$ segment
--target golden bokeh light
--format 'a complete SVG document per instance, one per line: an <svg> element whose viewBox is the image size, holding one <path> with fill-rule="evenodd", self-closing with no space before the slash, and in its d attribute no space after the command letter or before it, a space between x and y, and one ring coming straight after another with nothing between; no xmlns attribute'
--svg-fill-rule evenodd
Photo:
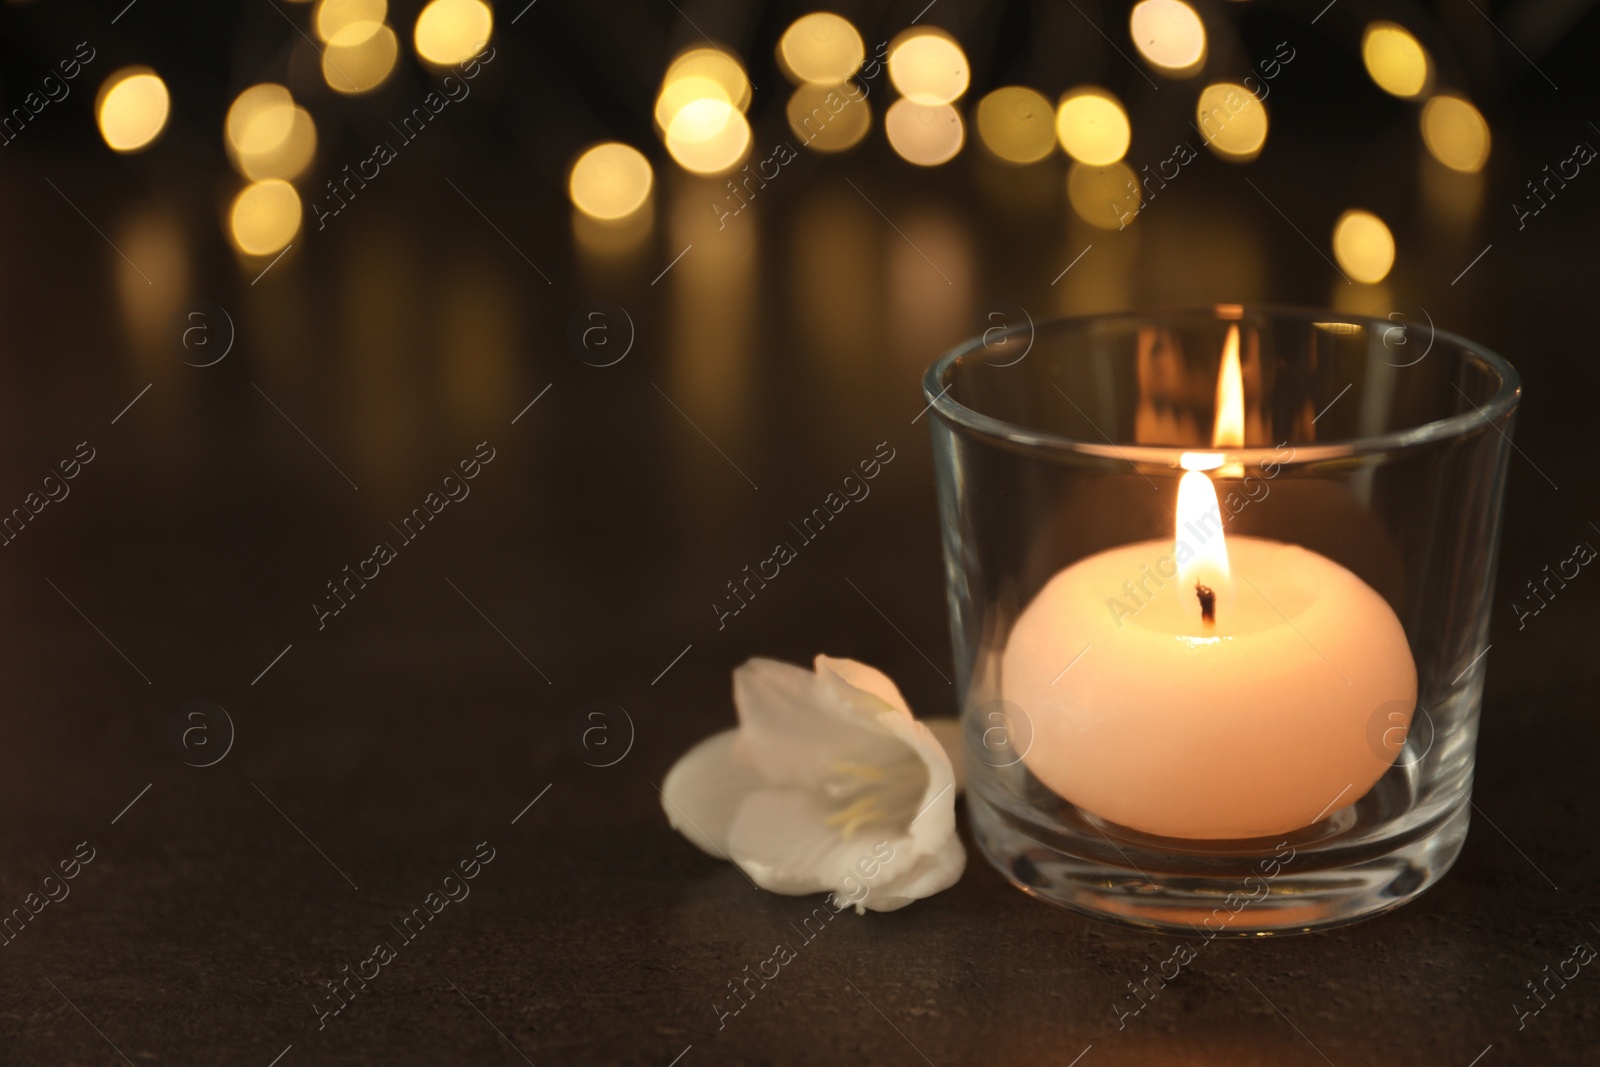
<svg viewBox="0 0 1600 1067"><path fill-rule="evenodd" d="M1489 157L1491 140L1488 124L1476 107L1465 99L1458 96L1442 94L1432 98L1424 105L1420 119L1424 141L1430 153L1440 162L1451 169L1465 173L1475 173L1481 170Z"/></svg>
<svg viewBox="0 0 1600 1067"><path fill-rule="evenodd" d="M383 84L394 70L399 51L398 37L389 26L364 23L354 23L340 30L327 45L322 58L322 74L329 87L343 95L358 95L369 92Z"/></svg>
<svg viewBox="0 0 1600 1067"><path fill-rule="evenodd" d="M1126 154L1131 138L1131 129L1127 115L1119 101L1107 91L1092 85L1069 90L1063 97L1055 114L1055 133L1065 151L1075 160L1093 166L1105 166L1117 162Z"/></svg>
<svg viewBox="0 0 1600 1067"><path fill-rule="evenodd" d="M807 148L826 153L846 151L859 143L870 130L872 112L866 97L859 88L848 85L831 85L809 84L798 87L791 96L786 107L786 115L791 129Z"/></svg>
<svg viewBox="0 0 1600 1067"><path fill-rule="evenodd" d="M1352 208L1343 213L1336 222L1333 232L1333 250L1339 266L1352 280L1366 284L1381 282L1388 274L1395 260L1395 242L1387 224L1370 212Z"/></svg>
<svg viewBox="0 0 1600 1067"><path fill-rule="evenodd" d="M1132 40L1141 55L1160 72L1172 76L1186 76L1198 71L1206 56L1207 38L1203 23L1194 9L1182 0L1142 0L1132 8L1129 25Z"/></svg>
<svg viewBox="0 0 1600 1067"><path fill-rule="evenodd" d="M239 154L254 155L272 151L288 136L294 123L295 104L287 88L276 83L259 83L241 92L229 109L225 119L225 136L228 147Z"/></svg>
<svg viewBox="0 0 1600 1067"><path fill-rule="evenodd" d="M742 111L750 107L750 79L737 59L715 48L691 48L673 61L661 79L661 91L656 98L656 125L664 134L682 107L700 99L717 99L728 102Z"/></svg>
<svg viewBox="0 0 1600 1067"><path fill-rule="evenodd" d="M346 45L354 45L375 33L387 16L387 0L319 0L314 16L314 30L323 43L331 43L344 32Z"/></svg>
<svg viewBox="0 0 1600 1067"><path fill-rule="evenodd" d="M224 122L225 148L231 162L242 175L254 181L273 179L292 180L305 170L314 157L317 143L315 125L309 113L295 105L289 92L283 85L261 82L242 91L229 108Z"/></svg>
<svg viewBox="0 0 1600 1067"><path fill-rule="evenodd" d="M792 24L779 41L777 53L785 74L798 84L837 85L856 73L865 56L864 43L853 25L845 18L829 12L818 12L803 16Z"/></svg>
<svg viewBox="0 0 1600 1067"><path fill-rule="evenodd" d="M976 123L979 139L992 154L1005 161L1018 164L1028 164L1044 159L1053 151L1056 143L1055 113L1046 97L1032 89L1020 86L1007 86L995 90L983 97L977 106Z"/></svg>
<svg viewBox="0 0 1600 1067"><path fill-rule="evenodd" d="M459 64L480 53L492 34L493 24L492 10L481 0L433 0L418 15L414 31L414 42L417 53L424 60L439 66Z"/></svg>
<svg viewBox="0 0 1600 1067"><path fill-rule="evenodd" d="M246 186L233 201L229 216L229 233L234 246L240 251L250 255L270 255L278 252L291 242L300 226L302 211L300 199L292 185L283 180L269 179Z"/></svg>
<svg viewBox="0 0 1600 1067"><path fill-rule="evenodd" d="M723 99L704 98L692 101L679 109L666 129L665 141L669 152L680 166L696 174L713 175L731 170L743 161L750 147L751 133L748 122L739 108Z"/></svg>
<svg viewBox="0 0 1600 1067"><path fill-rule="evenodd" d="M293 180L306 170L315 156L317 141L315 125L310 113L301 108L291 108L291 123L287 134L272 147L264 151L249 153L241 152L229 146L229 155L238 171L245 177L253 181L272 179Z"/></svg>
<svg viewBox="0 0 1600 1067"><path fill-rule="evenodd" d="M1428 53L1412 34L1401 26L1387 22L1374 22L1366 27L1362 41L1362 57L1368 73L1380 88L1396 97L1411 98L1421 95L1431 85L1432 65Z"/></svg>
<svg viewBox="0 0 1600 1067"><path fill-rule="evenodd" d="M955 108L945 103L925 104L906 96L890 106L885 117L885 132L893 150L907 161L920 166L933 167L947 162L958 154L965 141L964 123Z"/></svg>
<svg viewBox="0 0 1600 1067"><path fill-rule="evenodd" d="M741 64L717 47L696 47L681 53L670 65L662 80L662 87L656 101L654 114L657 127L664 134L670 127L678 112L685 106L698 100L712 99L727 102L743 112L749 105L751 98L751 84Z"/></svg>
<svg viewBox="0 0 1600 1067"><path fill-rule="evenodd" d="M96 101L96 112L99 129L107 145L117 152L130 153L142 150L158 137L166 125L170 108L170 96L163 80L147 66L129 66L115 71L101 84Z"/></svg>
<svg viewBox="0 0 1600 1067"><path fill-rule="evenodd" d="M1252 160L1259 155L1265 143L1269 125L1266 109L1257 97L1241 84L1223 82L1211 84L1202 90L1196 107L1196 125L1209 148L1224 159L1240 162Z"/></svg>
<svg viewBox="0 0 1600 1067"><path fill-rule="evenodd" d="M593 218L610 221L624 219L639 209L649 197L653 182L652 168L644 155L629 145L618 142L604 142L587 149L574 162L568 180L569 196L574 206L581 212Z"/></svg>
<svg viewBox="0 0 1600 1067"><path fill-rule="evenodd" d="M696 101L711 99L734 103L720 82L702 75L689 75L665 82L656 100L654 113L657 127L663 134L683 107Z"/></svg>
<svg viewBox="0 0 1600 1067"><path fill-rule="evenodd" d="M1068 199L1075 212L1086 222L1099 228L1114 230L1123 229L1142 209L1142 197L1134 171L1121 161L1104 166L1096 166L1079 162L1071 165L1067 181Z"/></svg>
<svg viewBox="0 0 1600 1067"><path fill-rule="evenodd" d="M899 34L891 45L887 61L890 78L897 90L906 98L917 104L932 105L951 103L964 94L970 84L970 67L966 56L957 40L942 31L927 27L917 27Z"/></svg>

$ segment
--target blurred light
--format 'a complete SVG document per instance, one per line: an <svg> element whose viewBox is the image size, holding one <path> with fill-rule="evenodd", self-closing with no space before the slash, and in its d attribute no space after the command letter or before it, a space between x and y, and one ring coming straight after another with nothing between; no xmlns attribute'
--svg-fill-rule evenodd
<svg viewBox="0 0 1600 1067"><path fill-rule="evenodd" d="M907 161L920 166L939 166L959 153L965 138L964 125L959 113L947 103L925 104L906 96L891 105L885 116L885 132L894 151Z"/></svg>
<svg viewBox="0 0 1600 1067"><path fill-rule="evenodd" d="M484 425L504 407L504 398L523 389L521 382L523 357L527 350L522 304L523 295L504 270L496 270L487 260L458 253L456 261L444 267L433 319L437 324L436 340L428 346L436 353L439 399L463 429Z"/></svg>
<svg viewBox="0 0 1600 1067"><path fill-rule="evenodd" d="M260 83L241 92L229 109L225 119L225 136L229 148L242 155L256 155L274 150L288 137L294 122L295 105L289 92L284 86L272 83Z"/></svg>
<svg viewBox="0 0 1600 1067"><path fill-rule="evenodd" d="M1380 282L1389 272L1395 259L1395 245L1391 232L1384 222L1375 215L1364 210L1352 209L1343 213L1336 223L1333 233L1333 251L1340 266L1354 281L1370 284Z"/></svg>
<svg viewBox="0 0 1600 1067"><path fill-rule="evenodd" d="M164 128L169 114L170 100L167 88L161 78L146 66L129 66L115 71L102 84L97 97L96 111L99 128L107 145L116 151L127 153L140 151L156 139Z"/></svg>
<svg viewBox="0 0 1600 1067"><path fill-rule="evenodd" d="M292 107L289 133L269 150L255 153L244 153L230 149L229 154L240 173L247 178L256 181L274 178L292 180L300 175L313 160L317 145L316 129L310 114L302 108Z"/></svg>
<svg viewBox="0 0 1600 1067"><path fill-rule="evenodd" d="M715 99L731 104L742 112L748 107L751 97L751 84L742 66L730 56L714 47L698 47L684 52L674 60L663 77L661 90L655 105L655 122L664 135L679 112L685 106L698 100Z"/></svg>
<svg viewBox="0 0 1600 1067"><path fill-rule="evenodd" d="M951 214L935 210L910 210L896 213L905 239L891 239L874 258L874 271L886 275L882 298L868 307L867 316L874 326L869 335L876 342L875 361L892 360L895 376L914 373L926 363L925 354L948 343L948 338L966 335L976 317L971 305L974 289L973 229ZM856 388L860 388L864 367L855 367ZM827 305L830 314L840 298ZM994 319L985 319L985 325L995 325Z"/></svg>
<svg viewBox="0 0 1600 1067"><path fill-rule="evenodd" d="M820 152L841 152L853 147L863 139L870 129L872 111L864 93L856 86L856 96L850 95L850 86L809 84L798 87L788 101L786 112L791 130L804 141L804 146Z"/></svg>
<svg viewBox="0 0 1600 1067"><path fill-rule="evenodd" d="M967 58L959 43L942 31L926 27L918 27L904 32L894 39L888 58L888 69L891 80L898 91L912 102L925 105L949 104L959 98L967 90L970 80L970 70Z"/></svg>
<svg viewBox="0 0 1600 1067"><path fill-rule="evenodd" d="M732 104L733 100L718 81L701 75L689 75L665 82L656 100L655 117L659 129L664 133L678 113L685 106L698 100L719 100Z"/></svg>
<svg viewBox="0 0 1600 1067"><path fill-rule="evenodd" d="M692 101L678 110L666 130L666 145L670 154L685 169L697 174L710 175L722 173L735 167L746 157L751 139L750 127L742 112L726 100L707 98Z"/></svg>
<svg viewBox="0 0 1600 1067"><path fill-rule="evenodd" d="M1055 116L1055 132L1062 146L1073 159L1094 166L1105 166L1116 162L1124 156L1130 144L1131 130L1125 110L1111 93L1097 87L1089 86L1071 90L1063 96Z"/></svg>
<svg viewBox="0 0 1600 1067"><path fill-rule="evenodd" d="M1205 29L1196 11L1181 0L1143 0L1133 7L1130 16L1130 34L1137 49L1149 63L1165 74L1183 76L1194 73L1204 61L1207 41Z"/></svg>
<svg viewBox="0 0 1600 1067"><path fill-rule="evenodd" d="M1472 225L1481 215L1486 187L1486 176L1482 171L1472 172L1457 171L1440 162L1426 149L1420 153L1418 176L1420 184L1419 197L1423 209L1430 223L1447 231L1460 231Z"/></svg>
<svg viewBox="0 0 1600 1067"><path fill-rule="evenodd" d="M1424 141L1432 155L1447 167L1465 173L1475 173L1482 169L1489 155L1491 140L1487 122L1473 104L1463 98L1451 94L1432 97L1424 106L1420 118Z"/></svg>
<svg viewBox="0 0 1600 1067"><path fill-rule="evenodd" d="M387 0L319 0L314 17L314 28L319 39L325 43L330 43L342 33L352 31L359 35L345 38L346 45L354 45L375 33L385 20L387 13Z"/></svg>
<svg viewBox="0 0 1600 1067"><path fill-rule="evenodd" d="M1222 158L1240 162L1252 160L1260 154L1266 139L1269 125L1267 113L1260 99L1242 85L1224 82L1211 84L1201 91L1197 107L1197 126L1208 146Z"/></svg>
<svg viewBox="0 0 1600 1067"><path fill-rule="evenodd" d="M235 168L244 176L252 180L275 178L291 180L304 171L316 153L316 130L310 114L295 105L289 91L280 84L260 83L241 92L228 110L224 126L226 151Z"/></svg>
<svg viewBox="0 0 1600 1067"><path fill-rule="evenodd" d="M653 198L647 198L639 209L625 218L600 220L575 209L569 213L573 236L578 252L579 286L587 291L610 289L627 280L635 280L644 285L658 272L652 269L644 278L633 278L647 261L639 255L654 231L655 205Z"/></svg>
<svg viewBox="0 0 1600 1067"><path fill-rule="evenodd" d="M575 207L586 215L603 220L618 220L631 215L649 198L654 174L646 157L631 146L619 142L606 142L594 146L582 153L573 164L568 183L569 195Z"/></svg>
<svg viewBox="0 0 1600 1067"><path fill-rule="evenodd" d="M1123 228L1142 209L1142 197L1134 172L1124 163L1114 162L1106 166L1095 166L1079 162L1072 165L1068 175L1068 198L1072 207L1083 220L1096 227L1115 230Z"/></svg>
<svg viewBox="0 0 1600 1067"><path fill-rule="evenodd" d="M1397 97L1412 98L1424 93L1431 80L1431 63L1427 52L1409 31L1398 25L1386 22L1374 22L1365 29L1362 42L1362 55L1368 73L1379 87Z"/></svg>
<svg viewBox="0 0 1600 1067"><path fill-rule="evenodd" d="M207 348L199 342L209 339L213 331L205 329L184 336L173 324L181 322L183 328L209 321L204 313L194 318L184 318L180 304L190 296L190 255L182 225L174 216L144 210L121 219L115 232L115 247L122 250L131 262L141 265L136 271L119 258L113 262L123 265L115 274L117 294L133 352L148 370L169 368L175 332L190 362L203 362ZM221 339L209 351L210 355L221 354ZM215 333L220 334L225 327L218 321Z"/></svg>
<svg viewBox="0 0 1600 1067"><path fill-rule="evenodd" d="M368 92L380 86L394 69L398 53L398 37L386 24L354 23L339 31L327 45L322 57L322 71L324 79L330 88L345 95L357 95Z"/></svg>
<svg viewBox="0 0 1600 1067"><path fill-rule="evenodd" d="M778 58L786 73L794 82L828 85L835 85L850 77L860 66L865 56L863 41L853 25L843 17L829 12L807 14L794 22L783 35L778 46Z"/></svg>
<svg viewBox="0 0 1600 1067"><path fill-rule="evenodd" d="M230 236L236 248L249 255L269 255L279 251L292 240L301 222L301 202L293 186L284 180L270 179L246 186L233 201L229 218Z"/></svg>
<svg viewBox="0 0 1600 1067"><path fill-rule="evenodd" d="M991 153L1008 162L1023 164L1037 162L1050 154L1056 145L1055 114L1047 98L1032 89L1019 86L1009 86L997 89L982 98L977 107L976 124L980 140Z"/></svg>
<svg viewBox="0 0 1600 1067"><path fill-rule="evenodd" d="M433 0L418 15L414 32L416 50L421 58L436 65L445 66L461 63L480 53L492 34L493 18L490 8L480 0Z"/></svg>

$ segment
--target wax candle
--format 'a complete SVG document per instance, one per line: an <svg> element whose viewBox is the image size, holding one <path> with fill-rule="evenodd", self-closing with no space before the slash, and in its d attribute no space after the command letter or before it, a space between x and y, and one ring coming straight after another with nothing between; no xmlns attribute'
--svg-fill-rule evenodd
<svg viewBox="0 0 1600 1067"><path fill-rule="evenodd" d="M1092 555L1056 573L1019 616L1000 660L1001 695L1019 708L1032 732L1022 761L1040 782L1090 814L1142 832L1179 838L1222 839L1279 835L1311 824L1363 797L1393 763L1417 696L1417 671L1401 623L1385 599L1355 574L1315 551L1265 538L1225 535L1210 468L1223 477L1240 472L1219 453L1183 453L1174 538L1128 544ZM1243 444L1236 372L1225 357L1214 439L1223 444ZM1379 716L1386 744L1374 744L1370 725ZM1229 334L1236 369L1237 337Z"/></svg>

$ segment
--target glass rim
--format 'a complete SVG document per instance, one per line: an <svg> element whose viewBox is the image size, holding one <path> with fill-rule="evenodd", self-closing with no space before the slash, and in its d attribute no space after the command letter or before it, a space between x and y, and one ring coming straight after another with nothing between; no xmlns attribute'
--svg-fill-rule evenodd
<svg viewBox="0 0 1600 1067"><path fill-rule="evenodd" d="M1416 448L1466 434L1481 420L1498 431L1498 420L1515 410L1521 398L1521 379L1515 367L1487 347L1434 326L1428 321L1434 342L1443 340L1480 359L1499 375L1500 385L1494 396L1482 406L1466 398L1475 410L1371 436L1292 445L1293 455L1285 460L1274 446L1221 449L1204 446L1154 445L1095 440L1034 429L980 412L951 398L945 376L965 357L986 346L992 330L968 339L936 358L923 375L923 392L929 409L949 423L992 440L1054 452L1175 467L1182 453L1202 450L1225 456L1225 462L1257 467L1268 460L1285 466ZM1240 320L1251 313L1315 323L1335 323L1390 329L1396 325L1390 319L1289 305L1249 304L1241 305L1203 305L1052 317L1001 331L1005 338L1069 325L1204 316L1222 322Z"/></svg>

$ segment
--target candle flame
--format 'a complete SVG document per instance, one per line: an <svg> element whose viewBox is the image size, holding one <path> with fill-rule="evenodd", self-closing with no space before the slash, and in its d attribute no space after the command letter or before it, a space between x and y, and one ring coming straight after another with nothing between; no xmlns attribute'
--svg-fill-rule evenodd
<svg viewBox="0 0 1600 1067"><path fill-rule="evenodd" d="M1194 606L1207 626L1214 625L1219 608L1231 602L1233 587L1218 498L1210 477L1200 469L1188 469L1180 481L1176 509L1175 554L1181 596L1187 597L1192 593L1195 597Z"/></svg>
<svg viewBox="0 0 1600 1067"><path fill-rule="evenodd" d="M1239 349L1239 333L1237 325L1229 325L1216 390L1216 412L1212 442L1215 448L1242 448L1245 444L1245 418L1243 388Z"/></svg>

